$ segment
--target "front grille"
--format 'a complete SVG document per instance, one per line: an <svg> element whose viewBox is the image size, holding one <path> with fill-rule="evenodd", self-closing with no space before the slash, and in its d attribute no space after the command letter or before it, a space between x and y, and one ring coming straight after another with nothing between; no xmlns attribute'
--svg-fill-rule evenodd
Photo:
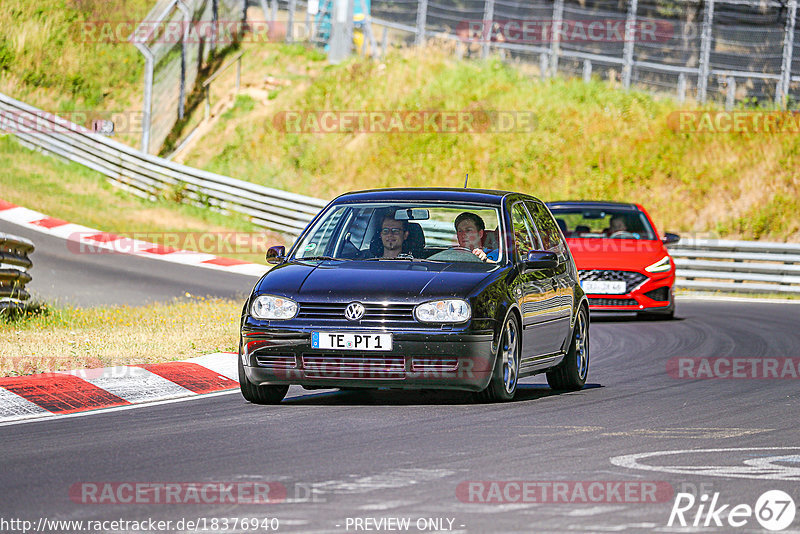
<svg viewBox="0 0 800 534"><path fill-rule="evenodd" d="M255 358L257 365L262 367L282 369L289 369L296 368L297 364L295 356L292 354L271 354L269 355L262 355Z"/></svg>
<svg viewBox="0 0 800 534"><path fill-rule="evenodd" d="M370 379L403 378L405 374L405 359L401 356L348 355L344 357L341 353L302 354L303 366L306 376L317 378L331 377L340 378Z"/></svg>
<svg viewBox="0 0 800 534"><path fill-rule="evenodd" d="M412 371L456 371L458 367L458 358L440 358L436 359L428 358L412 358Z"/></svg>
<svg viewBox="0 0 800 534"><path fill-rule="evenodd" d="M663 301L669 300L669 287L659 287L658 289L654 289L644 294L644 296L650 298L654 300L658 300Z"/></svg>
<svg viewBox="0 0 800 534"><path fill-rule="evenodd" d="M647 276L637 272L627 271L603 270L579 270L579 276L582 281L626 281L626 293L629 293L647 280Z"/></svg>
<svg viewBox="0 0 800 534"><path fill-rule="evenodd" d="M350 321L345 318L345 309L348 304L310 303L300 303L297 319L311 321L325 321L325 325L338 324L346 326L357 326L361 327L370 326L378 327L407 326L420 326L413 315L414 304L377 304L363 303L366 310L362 319L355 321Z"/></svg>
<svg viewBox="0 0 800 534"><path fill-rule="evenodd" d="M637 306L638 302L633 299L628 299L598 298L590 298L589 301L590 305L595 306Z"/></svg>
<svg viewBox="0 0 800 534"><path fill-rule="evenodd" d="M657 301L669 301L669 287L662 287L650 291L644 294L647 297Z"/></svg>

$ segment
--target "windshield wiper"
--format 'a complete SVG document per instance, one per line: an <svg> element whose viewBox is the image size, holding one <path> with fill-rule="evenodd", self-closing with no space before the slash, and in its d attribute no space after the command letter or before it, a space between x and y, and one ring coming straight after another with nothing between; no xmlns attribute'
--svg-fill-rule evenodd
<svg viewBox="0 0 800 534"><path fill-rule="evenodd" d="M414 255L401 253L397 257L393 258L386 258L380 257L366 258L361 261L394 261L398 260L413 261L429 261L424 258L415 258Z"/></svg>
<svg viewBox="0 0 800 534"><path fill-rule="evenodd" d="M343 260L346 258L339 258L328 256L321 255L319 256L314 256L298 258L295 258L295 260L300 261L314 261L337 260Z"/></svg>

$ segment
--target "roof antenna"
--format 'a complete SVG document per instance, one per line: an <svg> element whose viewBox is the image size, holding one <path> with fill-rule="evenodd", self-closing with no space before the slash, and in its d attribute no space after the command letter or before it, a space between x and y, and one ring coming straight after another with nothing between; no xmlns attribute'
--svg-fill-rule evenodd
<svg viewBox="0 0 800 534"><path fill-rule="evenodd" d="M468 175L469 177L468 173L466 173L466 177L464 186L465 190L467 188L468 180Z"/></svg>

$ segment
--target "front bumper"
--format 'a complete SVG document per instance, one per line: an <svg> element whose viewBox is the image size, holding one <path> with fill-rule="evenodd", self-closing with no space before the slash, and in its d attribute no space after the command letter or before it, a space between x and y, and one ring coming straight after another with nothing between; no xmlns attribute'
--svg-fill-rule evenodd
<svg viewBox="0 0 800 534"><path fill-rule="evenodd" d="M622 312L667 312L674 308L674 301L673 288L675 281L675 273L674 271L656 275L646 274L647 279L634 289L624 294L587 294L589 301L590 311L594 313L601 312L617 313Z"/></svg>
<svg viewBox="0 0 800 534"><path fill-rule="evenodd" d="M292 384L315 387L382 387L412 389L454 389L476 391L485 389L491 378L494 362L495 347L491 330L467 333L438 331L394 332L392 351L356 351L315 349L311 347L311 331L326 332L322 329L288 330L284 329L242 330L241 357L247 379L255 385L277 385ZM377 330L365 329L361 332L377 333Z"/></svg>

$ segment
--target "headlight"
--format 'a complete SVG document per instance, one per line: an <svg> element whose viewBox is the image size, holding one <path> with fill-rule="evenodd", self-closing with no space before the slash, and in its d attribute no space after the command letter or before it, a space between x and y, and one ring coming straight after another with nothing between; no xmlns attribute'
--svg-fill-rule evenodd
<svg viewBox="0 0 800 534"><path fill-rule="evenodd" d="M429 323L460 323L469 320L471 315L471 311L469 303L460 299L448 299L446 300L433 301L419 305L415 308L415 316L419 321Z"/></svg>
<svg viewBox="0 0 800 534"><path fill-rule="evenodd" d="M670 258L669 256L665 256L657 262L645 268L645 271L653 273L669 271L671 269Z"/></svg>
<svg viewBox="0 0 800 534"><path fill-rule="evenodd" d="M287 298L268 295L261 295L254 300L251 307L251 312L252 316L259 319L280 320L291 319L296 315L298 308L297 303Z"/></svg>

